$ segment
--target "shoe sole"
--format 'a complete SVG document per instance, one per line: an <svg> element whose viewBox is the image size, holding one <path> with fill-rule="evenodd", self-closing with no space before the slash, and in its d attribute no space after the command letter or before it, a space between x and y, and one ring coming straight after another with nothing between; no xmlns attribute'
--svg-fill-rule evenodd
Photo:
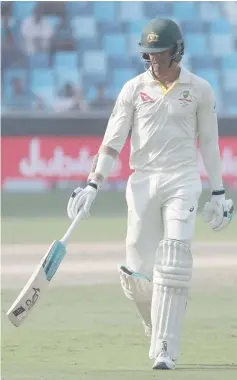
<svg viewBox="0 0 237 380"><path fill-rule="evenodd" d="M161 362L159 363L155 366L152 368L155 370L172 370L173 368L172 369L167 366L165 362Z"/></svg>

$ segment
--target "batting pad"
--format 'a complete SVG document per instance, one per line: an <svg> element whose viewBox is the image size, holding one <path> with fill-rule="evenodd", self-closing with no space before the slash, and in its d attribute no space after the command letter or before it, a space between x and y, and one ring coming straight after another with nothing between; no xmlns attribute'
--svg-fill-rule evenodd
<svg viewBox="0 0 237 380"><path fill-rule="evenodd" d="M152 336L150 350L149 354L150 358L156 358L162 350L164 340L167 345L167 349L169 356L176 360L179 354L180 341L186 306L192 273L192 266L193 262L191 253L188 247L179 241L173 240L162 240L158 248L154 270L153 283L153 293L151 310L152 332Z"/></svg>
<svg viewBox="0 0 237 380"><path fill-rule="evenodd" d="M141 319L144 326L146 335L151 336L151 306L152 294L153 288L152 283L147 277L135 272L130 271L126 266L120 266L119 269L121 285L125 295L128 299L134 301L136 308L138 314Z"/></svg>

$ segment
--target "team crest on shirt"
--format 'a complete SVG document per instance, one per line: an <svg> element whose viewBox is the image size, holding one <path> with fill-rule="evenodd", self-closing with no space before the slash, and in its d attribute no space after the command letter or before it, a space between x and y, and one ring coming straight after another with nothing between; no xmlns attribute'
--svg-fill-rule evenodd
<svg viewBox="0 0 237 380"><path fill-rule="evenodd" d="M187 107L188 105L192 103L192 96L189 90L184 90L184 92L183 90L179 96L179 100L182 107Z"/></svg>

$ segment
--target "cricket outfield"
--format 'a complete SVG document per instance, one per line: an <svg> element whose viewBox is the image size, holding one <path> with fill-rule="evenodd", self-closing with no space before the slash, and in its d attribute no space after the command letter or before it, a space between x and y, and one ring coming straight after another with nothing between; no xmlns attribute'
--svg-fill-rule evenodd
<svg viewBox="0 0 237 380"><path fill-rule="evenodd" d="M56 238L60 238L69 223L65 217L52 212L46 217L39 218L30 210L25 210L29 215L23 218L25 205L21 202L22 210L17 209L15 218L8 207L2 217L2 380L115 380L135 378L139 380L157 379L176 380L220 380L224 378L230 380L237 378L237 361L236 357L237 335L237 307L236 300L237 278L237 261L236 220L234 219L229 229L218 234L213 234L198 216L197 220L196 237L193 245L194 265L193 280L182 343L182 354L176 372L155 372L150 369L152 364L148 357L149 342L144 335L131 303L125 298L119 285L117 265L124 262L124 239L126 228L126 220L124 214L118 212L119 218L102 214L97 215L79 226L68 247L68 253L45 295L22 327L14 328L6 319L5 312L18 294L51 242Z"/></svg>

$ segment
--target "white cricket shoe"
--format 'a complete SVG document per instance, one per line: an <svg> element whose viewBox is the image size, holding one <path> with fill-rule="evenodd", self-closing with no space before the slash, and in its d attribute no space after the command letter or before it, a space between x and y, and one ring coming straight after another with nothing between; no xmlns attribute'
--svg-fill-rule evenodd
<svg viewBox="0 0 237 380"><path fill-rule="evenodd" d="M168 348L167 341L163 341L163 347L160 353L156 358L152 368L154 369L167 370L171 370L175 369L175 362L168 354Z"/></svg>
<svg viewBox="0 0 237 380"><path fill-rule="evenodd" d="M168 355L167 351L166 351L162 349L161 353L156 357L154 364L152 368L154 369L167 370L174 370L175 368L175 361Z"/></svg>

